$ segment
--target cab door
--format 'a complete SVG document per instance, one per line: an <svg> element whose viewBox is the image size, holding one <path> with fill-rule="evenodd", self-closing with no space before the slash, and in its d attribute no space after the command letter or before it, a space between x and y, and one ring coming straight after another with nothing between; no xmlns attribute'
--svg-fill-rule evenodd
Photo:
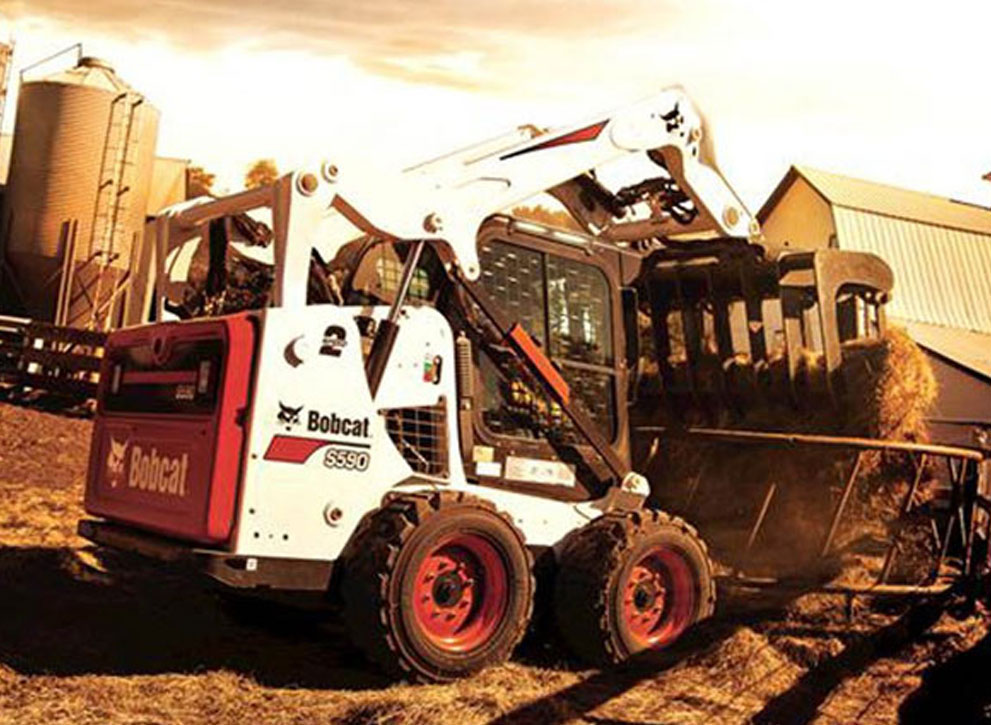
<svg viewBox="0 0 991 725"><path fill-rule="evenodd" d="M629 457L625 391L627 380L618 258L615 253L576 243L566 243L517 227L510 219L487 225L479 239L482 286L504 314L520 323L558 368L578 400L624 461ZM544 394L539 384L503 350L482 344L475 354L476 391L473 446L465 452L467 472L482 484L516 489L554 498L582 500L598 496L608 473L590 447L584 445L564 412Z"/></svg>

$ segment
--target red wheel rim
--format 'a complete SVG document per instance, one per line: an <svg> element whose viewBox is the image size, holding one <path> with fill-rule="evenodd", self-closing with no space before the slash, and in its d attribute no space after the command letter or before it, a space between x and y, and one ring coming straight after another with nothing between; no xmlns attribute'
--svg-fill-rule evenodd
<svg viewBox="0 0 991 725"><path fill-rule="evenodd" d="M424 558L415 577L413 611L416 625L433 645L449 652L465 652L481 646L491 638L508 610L508 572L503 557L490 541L476 534L455 534L441 542Z"/></svg>
<svg viewBox="0 0 991 725"><path fill-rule="evenodd" d="M692 568L684 556L676 550L661 546L651 550L633 565L621 585L622 603L621 615L626 629L638 648L658 648L666 646L678 638L693 621L697 598L696 583Z"/></svg>

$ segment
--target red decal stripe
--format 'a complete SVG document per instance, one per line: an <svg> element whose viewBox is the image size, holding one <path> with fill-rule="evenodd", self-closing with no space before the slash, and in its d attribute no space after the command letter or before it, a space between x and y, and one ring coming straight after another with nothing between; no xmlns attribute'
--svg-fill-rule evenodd
<svg viewBox="0 0 991 725"><path fill-rule="evenodd" d="M306 462L315 451L324 446L328 445L333 442L324 440L281 435L275 435L272 439L263 459L268 460L301 464Z"/></svg>
<svg viewBox="0 0 991 725"><path fill-rule="evenodd" d="M536 151L554 147L576 143L591 141L597 139L609 121L607 120L573 131L562 136L544 141L536 145L501 156L500 160L506 160L517 156Z"/></svg>
<svg viewBox="0 0 991 725"><path fill-rule="evenodd" d="M570 400L570 390L568 384L526 331L517 323L509 330L509 336L519 351L528 358L536 368L540 375L553 389L563 404L567 405Z"/></svg>

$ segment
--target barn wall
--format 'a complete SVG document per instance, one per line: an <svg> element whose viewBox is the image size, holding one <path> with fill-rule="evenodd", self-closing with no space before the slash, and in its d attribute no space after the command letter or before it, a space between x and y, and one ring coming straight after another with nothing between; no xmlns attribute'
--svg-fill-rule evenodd
<svg viewBox="0 0 991 725"><path fill-rule="evenodd" d="M895 282L889 314L906 320L991 334L991 234L981 234L861 211L837 207L834 215L842 249L873 253L883 258L893 270Z"/></svg>
<svg viewBox="0 0 991 725"><path fill-rule="evenodd" d="M968 371L927 350L926 354L939 384L939 393L935 410L932 414L932 418L940 418L983 421L991 428L991 381ZM933 437L936 441L966 445L973 445L974 441L970 427L933 423L932 428Z"/></svg>
<svg viewBox="0 0 991 725"><path fill-rule="evenodd" d="M804 179L798 177L779 200L762 224L764 235L772 246L783 247L820 248L829 246L831 237L836 234L830 206Z"/></svg>

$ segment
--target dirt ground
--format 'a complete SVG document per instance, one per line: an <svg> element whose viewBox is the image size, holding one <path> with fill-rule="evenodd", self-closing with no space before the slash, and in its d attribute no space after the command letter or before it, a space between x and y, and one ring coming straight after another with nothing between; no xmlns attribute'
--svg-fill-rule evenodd
<svg viewBox="0 0 991 725"><path fill-rule="evenodd" d="M991 691L985 682L991 661L991 639L984 616L958 620L936 603L886 607L858 601L849 620L842 598L811 594L787 603L729 603L715 619L693 633L661 663L607 672L580 670L553 641L526 640L511 663L451 685L415 686L387 682L348 642L338 622L326 614L277 608L247 616L196 582L151 564L127 560L124 574L110 574L116 559L94 553L73 532L80 515L90 422L0 404L0 722L25 723L389 723L597 723L802 723L971 722L991 717Z"/></svg>

